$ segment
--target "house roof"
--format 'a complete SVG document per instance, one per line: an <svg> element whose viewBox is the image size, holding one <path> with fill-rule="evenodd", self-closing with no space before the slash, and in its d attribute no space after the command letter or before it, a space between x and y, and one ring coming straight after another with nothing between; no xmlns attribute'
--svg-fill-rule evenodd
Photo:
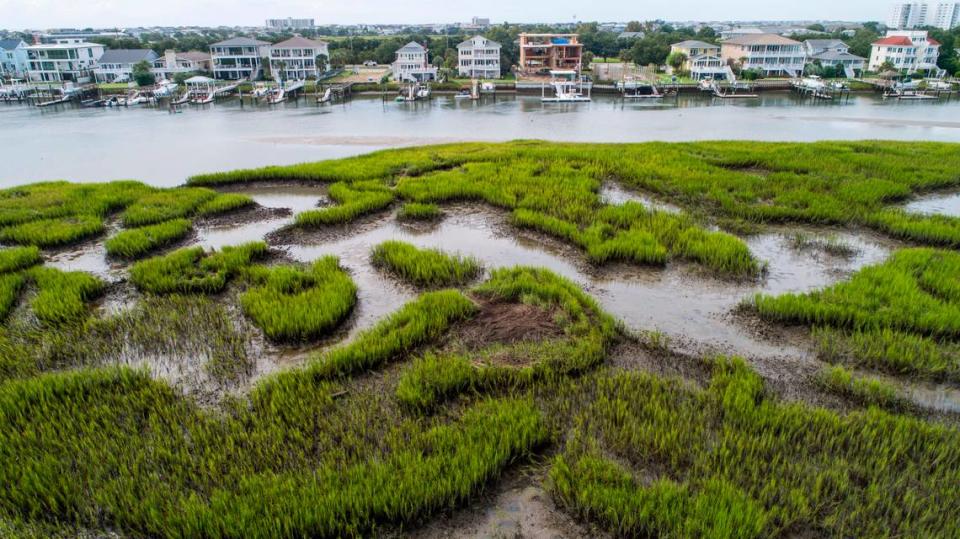
<svg viewBox="0 0 960 539"><path fill-rule="evenodd" d="M841 40L837 39L810 39L803 42L812 48L823 49L841 47L848 47L846 43Z"/></svg>
<svg viewBox="0 0 960 539"><path fill-rule="evenodd" d="M625 31L618 34L618 39L626 39L643 38L646 34L643 32L631 32Z"/></svg>
<svg viewBox="0 0 960 539"><path fill-rule="evenodd" d="M327 45L327 42L312 40L299 36L295 36L287 40L274 44L273 47L278 48L321 48Z"/></svg>
<svg viewBox="0 0 960 539"><path fill-rule="evenodd" d="M222 47L227 46L252 46L269 45L269 42L254 39L246 37L235 37L220 42L214 43L210 46L218 46Z"/></svg>
<svg viewBox="0 0 960 539"><path fill-rule="evenodd" d="M466 47L472 46L478 38L486 40L487 47L488 46L500 47L502 45L499 43L485 38L485 37L478 35L464 41L457 45L457 48Z"/></svg>
<svg viewBox="0 0 960 539"><path fill-rule="evenodd" d="M190 51L186 52L176 53L177 58L195 62L202 62L211 60L211 55L208 53L200 51Z"/></svg>
<svg viewBox="0 0 960 539"><path fill-rule="evenodd" d="M719 49L719 46L701 41L693 40L686 40L681 42L672 44L671 46L674 47L686 49L697 48L702 48Z"/></svg>
<svg viewBox="0 0 960 539"><path fill-rule="evenodd" d="M107 49L99 59L99 64L134 64L141 61L152 61L158 58L157 54L153 50L147 49Z"/></svg>
<svg viewBox="0 0 960 539"><path fill-rule="evenodd" d="M927 40L930 45L936 46L940 46L941 44L940 42L932 38L928 38L928 40Z"/></svg>
<svg viewBox="0 0 960 539"><path fill-rule="evenodd" d="M889 36L891 37L886 37L873 42L872 45L886 45L907 46L912 47L914 45L910 38L905 36Z"/></svg>
<svg viewBox="0 0 960 539"><path fill-rule="evenodd" d="M421 45L415 41L411 41L396 51L399 52L424 52L426 49Z"/></svg>
<svg viewBox="0 0 960 539"><path fill-rule="evenodd" d="M5 39L0 41L0 49L7 50L13 50L17 48L21 43L25 43L20 39Z"/></svg>
<svg viewBox="0 0 960 539"><path fill-rule="evenodd" d="M841 52L833 50L828 50L811 56L812 59L819 60L839 61L840 60L865 60L865 58L846 52Z"/></svg>
<svg viewBox="0 0 960 539"><path fill-rule="evenodd" d="M800 43L794 40L775 34L748 34L731 38L723 42L724 44L747 45L799 45Z"/></svg>

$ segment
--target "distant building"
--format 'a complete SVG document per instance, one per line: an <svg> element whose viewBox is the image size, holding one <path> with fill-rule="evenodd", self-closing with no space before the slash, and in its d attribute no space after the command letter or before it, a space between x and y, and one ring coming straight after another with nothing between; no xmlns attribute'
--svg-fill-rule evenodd
<svg viewBox="0 0 960 539"><path fill-rule="evenodd" d="M960 26L960 0L951 2L898 2L893 5L887 23L889 28L906 30L930 26L946 30Z"/></svg>
<svg viewBox="0 0 960 539"><path fill-rule="evenodd" d="M853 78L864 70L866 62L865 58L854 55L849 52L849 46L841 40L833 39L814 39L804 41L804 50L807 64L818 63L824 67L831 67L842 70L846 77Z"/></svg>
<svg viewBox="0 0 960 539"><path fill-rule="evenodd" d="M268 19L266 22L266 27L271 30L279 31L290 30L311 30L315 28L315 23L313 18L288 18L283 19Z"/></svg>
<svg viewBox="0 0 960 539"><path fill-rule="evenodd" d="M891 30L887 32L885 37L876 41L872 45L869 66L870 71L879 71L884 64L889 63L896 70L911 73L921 70L930 71L935 71L939 69L937 65L939 54L940 43L928 36L927 31Z"/></svg>
<svg viewBox="0 0 960 539"><path fill-rule="evenodd" d="M490 19L488 18L472 17L471 22L472 27L478 27L482 28L490 26Z"/></svg>
<svg viewBox="0 0 960 539"><path fill-rule="evenodd" d="M5 39L0 41L0 76L15 78L21 78L26 76L28 65L27 43L20 39Z"/></svg>
<svg viewBox="0 0 960 539"><path fill-rule="evenodd" d="M212 44L210 48L214 78L218 79L235 80L244 79L253 80L259 78L262 73L262 58L269 57L270 43L246 37L237 37Z"/></svg>
<svg viewBox="0 0 960 539"><path fill-rule="evenodd" d="M721 49L721 56L726 63L735 62L741 64L741 68L745 70L749 69L758 70L767 76L784 76L795 77L802 73L805 61L805 57L800 42L775 34L745 34L722 42Z"/></svg>
<svg viewBox="0 0 960 539"><path fill-rule="evenodd" d="M308 39L298 36L270 46L270 71L273 79L296 80L316 79L326 71L329 65L329 57L328 46L326 42ZM322 57L319 64L318 57Z"/></svg>
<svg viewBox="0 0 960 539"><path fill-rule="evenodd" d="M458 72L460 76L474 78L499 78L501 74L501 44L478 35L457 45L458 53Z"/></svg>
<svg viewBox="0 0 960 539"><path fill-rule="evenodd" d="M640 39L644 37L646 33L637 31L637 32L628 31L624 31L618 34L618 40L627 40Z"/></svg>
<svg viewBox="0 0 960 539"><path fill-rule="evenodd" d="M152 69L154 62L160 57L151 49L107 49L101 56L94 71L96 81L105 83L120 82L127 82L132 80L132 71L135 64L144 61L148 62Z"/></svg>
<svg viewBox="0 0 960 539"><path fill-rule="evenodd" d="M582 64L583 45L579 43L578 34L544 34L523 33L519 34L519 71L530 74L543 73L553 70L573 70L580 72Z"/></svg>
<svg viewBox="0 0 960 539"><path fill-rule="evenodd" d="M91 39L96 38L109 38L113 39L117 38L130 37L130 35L122 31L116 30L87 30L65 29L56 29L40 34L34 36L42 44L78 44L87 42Z"/></svg>
<svg viewBox="0 0 960 539"><path fill-rule="evenodd" d="M698 80L709 78L716 80L725 80L728 75L728 67L720 55L720 47L703 41L689 40L671 45L671 53L679 52L685 55L687 59L684 64L683 69L690 73L691 78Z"/></svg>
<svg viewBox="0 0 960 539"><path fill-rule="evenodd" d="M396 58L392 66L392 73L394 80L402 82L422 82L436 80L437 76L437 68L429 64L428 50L418 43L413 41L396 50Z"/></svg>
<svg viewBox="0 0 960 539"><path fill-rule="evenodd" d="M172 50L166 50L163 56L154 61L154 67L152 71L160 78L168 79L172 79L178 74L185 74L199 72L212 72L212 66L211 55L207 53L199 51L179 52Z"/></svg>
<svg viewBox="0 0 960 539"><path fill-rule="evenodd" d="M752 27L736 27L720 31L720 39L725 40L750 35L760 35L765 33L763 29Z"/></svg>
<svg viewBox="0 0 960 539"><path fill-rule="evenodd" d="M83 42L79 43L58 43L31 45L26 48L28 57L28 77L31 81L52 82L58 82L71 81L79 83L87 83L93 79L95 69L100 58L104 53L104 46L99 44Z"/></svg>

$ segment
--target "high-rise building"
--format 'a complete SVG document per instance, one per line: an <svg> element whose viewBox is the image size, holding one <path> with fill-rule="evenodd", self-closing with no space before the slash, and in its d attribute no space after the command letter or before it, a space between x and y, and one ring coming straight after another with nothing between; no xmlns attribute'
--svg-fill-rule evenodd
<svg viewBox="0 0 960 539"><path fill-rule="evenodd" d="M952 2L899 2L894 4L887 22L887 26L894 29L911 29L929 26L949 30L960 25L960 1Z"/></svg>

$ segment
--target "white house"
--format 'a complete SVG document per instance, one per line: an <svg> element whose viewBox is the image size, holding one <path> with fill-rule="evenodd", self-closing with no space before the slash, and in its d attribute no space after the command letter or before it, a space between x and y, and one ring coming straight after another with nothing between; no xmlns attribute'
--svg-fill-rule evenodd
<svg viewBox="0 0 960 539"><path fill-rule="evenodd" d="M260 77L262 68L262 59L270 56L270 43L246 37L237 37L212 44L210 48L214 78L219 79L233 80L244 79L252 80Z"/></svg>
<svg viewBox="0 0 960 539"><path fill-rule="evenodd" d="M690 73L691 78L698 80L709 78L716 80L723 80L727 78L728 67L720 55L720 46L696 40L688 40L671 45L671 54L677 52L684 54L687 58L682 69Z"/></svg>
<svg viewBox="0 0 960 539"><path fill-rule="evenodd" d="M143 61L148 62L152 69L154 62L158 59L158 55L152 50L148 49L108 49L101 56L94 71L97 82L111 83L116 82L127 82L132 80L133 65Z"/></svg>
<svg viewBox="0 0 960 539"><path fill-rule="evenodd" d="M299 36L284 41L270 46L270 71L273 79L294 80L316 79L326 71L329 65L329 57L328 46L326 42L307 39Z"/></svg>
<svg viewBox="0 0 960 539"><path fill-rule="evenodd" d="M396 59L392 65L392 73L394 80L402 82L411 81L427 81L436 80L437 76L437 68L429 64L428 52L426 48L415 42L410 42L396 51Z"/></svg>
<svg viewBox="0 0 960 539"><path fill-rule="evenodd" d="M0 41L0 76L16 78L21 78L26 76L28 65L27 43L19 39L5 39Z"/></svg>
<svg viewBox="0 0 960 539"><path fill-rule="evenodd" d="M81 42L79 43L62 43L31 45L26 48L28 59L28 78L33 81L54 82L71 81L81 83L91 82L98 61L104 52L104 46L100 44Z"/></svg>
<svg viewBox="0 0 960 539"><path fill-rule="evenodd" d="M807 64L817 63L824 67L830 67L841 69L848 78L855 78L858 72L862 73L865 67L866 59L849 53L849 46L841 40L833 39L814 39L804 41L804 50Z"/></svg>
<svg viewBox="0 0 960 539"><path fill-rule="evenodd" d="M156 59L153 63L153 67L152 71L157 77L172 80L176 75L200 72L212 72L211 54L199 51L177 52L173 50L166 50L163 56Z"/></svg>
<svg viewBox="0 0 960 539"><path fill-rule="evenodd" d="M500 61L501 51L501 44L478 35L457 45L458 53L458 71L460 76L474 78L499 78L501 74L501 65Z"/></svg>
<svg viewBox="0 0 960 539"><path fill-rule="evenodd" d="M911 73L921 70L938 70L937 63L939 56L940 43L929 37L926 31L893 30L887 32L886 37L876 41L872 45L869 66L870 71L879 71L886 62L892 65L894 69Z"/></svg>
<svg viewBox="0 0 960 539"><path fill-rule="evenodd" d="M740 63L743 70L751 69L760 70L764 75L771 76L784 75L794 77L802 73L805 61L805 56L800 42L775 34L746 34L723 41L721 47L721 56L726 63L734 62Z"/></svg>

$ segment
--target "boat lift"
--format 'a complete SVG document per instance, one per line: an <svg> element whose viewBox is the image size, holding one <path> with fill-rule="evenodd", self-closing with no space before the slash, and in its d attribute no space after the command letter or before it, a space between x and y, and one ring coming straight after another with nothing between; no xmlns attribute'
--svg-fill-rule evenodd
<svg viewBox="0 0 960 539"><path fill-rule="evenodd" d="M553 88L554 96L547 96L546 92L547 84L543 83L541 87L541 102L548 103L571 102L589 102L592 100L590 95L592 88L592 83L587 81L582 77L578 77L577 71L571 70L550 70L551 79L549 85Z"/></svg>

